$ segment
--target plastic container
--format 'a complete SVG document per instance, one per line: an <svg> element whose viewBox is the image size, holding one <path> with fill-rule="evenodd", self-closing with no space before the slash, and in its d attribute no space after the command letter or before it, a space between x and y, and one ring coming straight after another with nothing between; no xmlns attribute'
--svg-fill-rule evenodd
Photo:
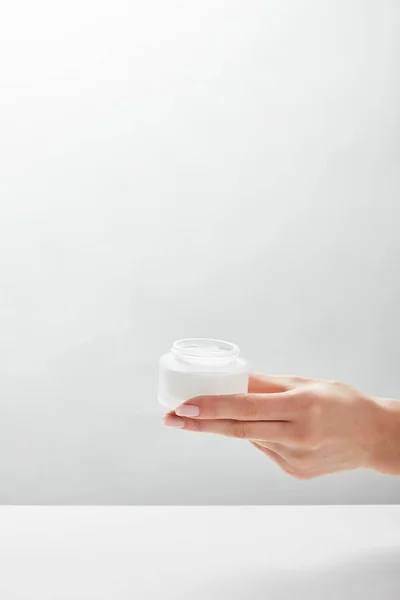
<svg viewBox="0 0 400 600"><path fill-rule="evenodd" d="M186 400L201 395L211 395L245 393L248 389L248 362L239 356L240 351L237 345L224 341L202 338L193 338L174 342L170 352L161 357L159 368L159 380L158 401L163 405L173 410Z"/></svg>

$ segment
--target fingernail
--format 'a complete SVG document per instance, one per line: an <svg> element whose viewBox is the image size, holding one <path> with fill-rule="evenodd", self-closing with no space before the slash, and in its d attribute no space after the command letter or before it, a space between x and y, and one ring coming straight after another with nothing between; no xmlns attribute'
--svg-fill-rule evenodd
<svg viewBox="0 0 400 600"><path fill-rule="evenodd" d="M176 409L175 413L180 416L191 417L195 417L199 415L199 407L192 405L181 405Z"/></svg>
<svg viewBox="0 0 400 600"><path fill-rule="evenodd" d="M183 428L185 424L184 420L178 417L172 416L173 415L169 415L165 417L164 416L163 423L168 427Z"/></svg>

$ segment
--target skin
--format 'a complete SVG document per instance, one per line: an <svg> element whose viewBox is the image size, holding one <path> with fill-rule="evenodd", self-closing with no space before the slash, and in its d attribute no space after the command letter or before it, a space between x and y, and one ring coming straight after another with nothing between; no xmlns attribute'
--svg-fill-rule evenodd
<svg viewBox="0 0 400 600"><path fill-rule="evenodd" d="M252 374L249 379L248 393L239 395L204 396L190 399L175 410L165 415L163 422L167 426L195 432L208 433L249 440L256 449L262 452L288 474L299 479L309 479L336 472L364 468L392 475L400 474L400 402L381 398L372 398L345 383L296 377L271 377L259 374Z"/></svg>

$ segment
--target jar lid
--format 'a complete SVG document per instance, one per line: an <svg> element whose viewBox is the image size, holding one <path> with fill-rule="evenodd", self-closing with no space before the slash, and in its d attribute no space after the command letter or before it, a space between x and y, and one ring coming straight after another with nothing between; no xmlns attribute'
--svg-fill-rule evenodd
<svg viewBox="0 0 400 600"><path fill-rule="evenodd" d="M237 358L240 351L238 346L232 343L220 340L205 338L189 338L175 341L171 350L176 356L184 360L197 361L205 361L229 362Z"/></svg>

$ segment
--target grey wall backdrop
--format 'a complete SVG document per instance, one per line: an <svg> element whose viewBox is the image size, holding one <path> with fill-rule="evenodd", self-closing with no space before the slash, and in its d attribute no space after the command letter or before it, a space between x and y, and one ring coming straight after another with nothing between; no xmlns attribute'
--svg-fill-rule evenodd
<svg viewBox="0 0 400 600"><path fill-rule="evenodd" d="M305 482L291 480L246 443L162 429L156 398L158 357L174 339L193 335L219 337L237 342L255 370L343 379L373 394L400 396L400 237L399 97L400 5L397 1L195 0L71 0L67 3L15 1L1 8L0 40L0 502L5 503L225 504L244 503L388 503L400 500L400 480L362 471Z"/></svg>

